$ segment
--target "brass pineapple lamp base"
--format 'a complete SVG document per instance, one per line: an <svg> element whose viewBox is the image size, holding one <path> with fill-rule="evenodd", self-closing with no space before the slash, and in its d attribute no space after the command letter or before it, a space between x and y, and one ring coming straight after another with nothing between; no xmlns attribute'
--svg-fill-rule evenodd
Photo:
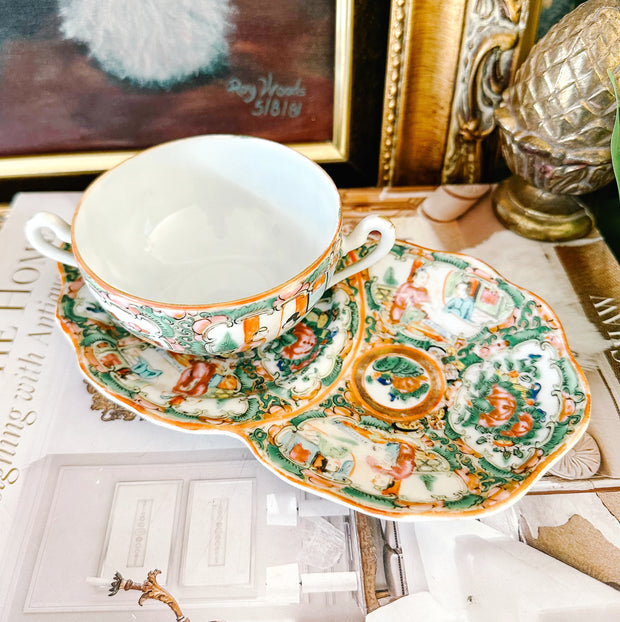
<svg viewBox="0 0 620 622"><path fill-rule="evenodd" d="M556 194L534 186L518 175L513 175L498 184L493 192L492 199L495 214L503 225L522 236L532 239L547 241L566 241L581 238L589 234L594 225L594 219L584 202L574 196L568 195Z"/></svg>
<svg viewBox="0 0 620 622"><path fill-rule="evenodd" d="M610 146L616 111L616 98L608 71L614 74L617 83L620 76L620 0L587 0L559 21L534 45L525 61L516 72L514 81L503 93L501 103L494 113L499 131L503 156L513 176L498 186L493 199L496 214L504 225L526 237L551 241L571 240L588 234L593 225L593 219L582 201L576 197L593 192L611 182L614 177Z"/></svg>

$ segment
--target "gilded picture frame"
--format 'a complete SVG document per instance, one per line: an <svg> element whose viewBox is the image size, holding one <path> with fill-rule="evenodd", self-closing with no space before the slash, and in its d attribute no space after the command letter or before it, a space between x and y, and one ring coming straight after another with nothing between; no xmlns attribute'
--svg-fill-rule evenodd
<svg viewBox="0 0 620 622"><path fill-rule="evenodd" d="M440 3L433 0L392 0L383 119L380 151L379 186L409 186L492 181L498 161L498 152L493 111L501 99L501 95L534 42L542 0L454 0Z"/></svg>
<svg viewBox="0 0 620 622"><path fill-rule="evenodd" d="M286 62L318 67L317 58L333 60L332 75L326 77L319 74L321 67L317 69L317 82L321 89L308 94L303 103L311 106L314 99L323 102L308 118L314 122L325 110L325 105L331 105L331 122L328 133L322 138L320 129L314 139L313 128L305 133L312 137L307 140L280 140L277 129L263 136L289 145L326 167L340 185L375 185L382 113L382 103L390 3L370 0L322 0L322 5L330 9L330 20L313 3L298 3L316 23L317 41L309 40L306 31L309 27L300 18L295 22L286 22L291 34L282 26L280 33L286 33L286 41L268 39L268 51L260 50L260 38L247 42L242 52L249 57L267 59L266 68L272 60L274 66ZM47 150L34 143L31 151L22 144L12 153L10 147L0 145L0 181L34 180L39 178L95 175L114 166L143 148L169 139L164 133L150 143L143 141L134 147L114 148L114 141L108 141L111 147L89 149L87 141L81 149L79 137L64 147L61 130L55 133L61 137L56 142L59 148ZM3 33L0 27L0 45L8 40L14 46L27 40L37 28L23 27L30 6L33 14L56 3L46 0L29 0L25 3L8 0L9 5L14 2L12 14L22 13L19 29L2 38ZM39 118L33 120L35 129L29 130L23 106L17 100L13 104L15 118L24 123L24 130L10 129L21 138L29 132L35 137L37 127L52 128L55 122L53 109L43 109ZM253 126L245 124L235 125L234 117L220 132L202 131L189 126L188 135L199 133L243 133L261 135L252 131ZM82 41L70 41L84 57L81 66L89 62L89 72L101 71L105 66L98 58L93 58ZM62 67L54 68L53 54L46 53L44 58L37 59L36 52L29 51L28 63L43 68L48 72L61 71ZM279 46L296 43L300 32L306 33L305 48L299 45L295 48L300 57L296 60L284 61L285 51L278 53ZM8 80L2 75L12 57L6 46L0 56L0 87ZM243 0L229 0L238 14L244 7L259 11L257 4ZM273 20L286 19L287 11L269 2L263 9L269 5ZM246 17L245 33L261 31L255 20ZM133 120L128 117L125 121L130 131L141 122L141 112ZM231 77L223 74L221 90L231 91ZM28 80L27 71L17 73L18 87ZM171 101L176 93L174 87L160 92ZM94 101L98 95L84 91L84 101ZM225 101L240 104L241 92L237 91L235 96ZM113 75L109 81L115 82L114 86L126 86L126 80L117 80ZM304 135L305 128L298 125L291 135ZM229 115L229 103L221 105L222 116ZM170 112L182 116L189 106L183 101L184 109ZM88 134L91 128L79 127L73 132ZM49 21L59 17L53 15L41 28L50 30ZM205 77L198 77L198 86L204 86ZM34 99L36 82L29 87ZM247 80L256 84L256 74ZM108 104L95 103L104 110ZM40 123L41 116L45 117L45 124ZM252 67L257 67L261 64L257 60ZM314 55L310 61L303 56ZM300 86L290 82L289 87ZM3 107L0 97L0 115ZM179 137L177 132L170 139ZM126 96L135 96L135 91ZM10 95L4 98L6 104Z"/></svg>

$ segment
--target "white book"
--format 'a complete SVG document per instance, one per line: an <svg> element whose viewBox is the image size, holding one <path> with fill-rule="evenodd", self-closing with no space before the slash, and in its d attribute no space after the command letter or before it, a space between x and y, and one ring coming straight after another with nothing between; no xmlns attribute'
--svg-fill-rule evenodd
<svg viewBox="0 0 620 622"><path fill-rule="evenodd" d="M81 193L23 193L16 196L0 233L0 560L0 621L57 621L78 614L81 620L127 620L127 612L140 610L137 591L123 592L110 599L106 592L116 570L139 584L154 566L161 570L160 581L188 610L187 617L241 619L258 606L269 612L271 590L266 582L271 569L294 563L300 576L315 572L337 572L349 579L342 591L302 594L296 582L277 605L287 619L305 619L309 611L325 611L324 620L363 619L362 579L351 589L351 573L360 573L353 512L288 485L259 463L238 438L223 435L193 434L157 426L102 398L83 378L74 349L54 318L60 287L58 264L30 248L23 233L25 221L37 211L52 211L70 222ZM303 534L317 526L327 520L335 537L329 559L325 547L302 554ZM151 620L169 620L172 612L166 606L151 600L146 606ZM324 558L326 568L309 567L310 554ZM318 516L313 506L323 504Z"/></svg>
<svg viewBox="0 0 620 622"><path fill-rule="evenodd" d="M55 316L60 284L57 263L32 250L23 233L25 221L35 213L43 210L56 213L70 222L81 193L52 193L25 193L17 195L12 204L7 220L0 231L0 538L6 534L19 497L21 475L30 464L48 454L59 453L88 453L104 451L157 451L203 449L211 447L240 447L241 443L234 438L189 435L147 424L138 417L119 425L101 420L101 413L92 410L93 398L81 373L72 347L57 323Z"/></svg>

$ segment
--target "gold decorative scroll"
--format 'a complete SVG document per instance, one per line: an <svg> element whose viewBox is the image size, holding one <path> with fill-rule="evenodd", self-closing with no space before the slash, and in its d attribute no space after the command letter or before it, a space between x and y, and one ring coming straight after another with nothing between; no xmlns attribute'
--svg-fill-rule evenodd
<svg viewBox="0 0 620 622"><path fill-rule="evenodd" d="M541 0L469 0L468 4L455 87L446 152L442 172L442 183L474 183L482 180L490 159L494 155L491 149L485 151L485 140L495 131L494 111L501 101L503 91L511 81L518 65L532 46L534 30L531 23L533 18L537 20Z"/></svg>
<svg viewBox="0 0 620 622"><path fill-rule="evenodd" d="M493 112L521 60L525 57L533 42L541 0L453 0L446 2L431 0L392 0L380 157L379 186L435 185L441 183L472 183L482 181L489 159L495 155L495 147L488 140L495 128Z"/></svg>

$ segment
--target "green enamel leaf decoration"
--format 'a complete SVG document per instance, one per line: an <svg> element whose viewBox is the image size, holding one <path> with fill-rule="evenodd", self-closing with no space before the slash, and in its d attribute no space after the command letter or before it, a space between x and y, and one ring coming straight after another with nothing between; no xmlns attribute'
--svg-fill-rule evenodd
<svg viewBox="0 0 620 622"><path fill-rule="evenodd" d="M239 345L232 338L229 333L226 333L220 342L215 347L214 345L214 350L219 354L227 354L231 352L234 352Z"/></svg>
<svg viewBox="0 0 620 622"><path fill-rule="evenodd" d="M456 510L466 510L480 504L484 501L484 498L478 495L472 494L468 494L463 497L457 500L453 501L447 500L444 502L444 506Z"/></svg>
<svg viewBox="0 0 620 622"><path fill-rule="evenodd" d="M341 490L343 494L345 494L355 500L364 501L376 507L384 507L391 510L397 507L396 503L392 499L370 494L350 486L346 486Z"/></svg>
<svg viewBox="0 0 620 622"><path fill-rule="evenodd" d="M360 423L365 427L372 427L383 430L389 432L392 428L391 424L385 422L369 415L363 415L360 419Z"/></svg>
<svg viewBox="0 0 620 622"><path fill-rule="evenodd" d="M276 446L269 444L266 448L266 452L274 465L286 471L290 474L302 480L304 479L302 468L285 457Z"/></svg>
<svg viewBox="0 0 620 622"><path fill-rule="evenodd" d="M291 425L297 428L305 421L309 419L318 418L325 418L326 416L325 412L314 410L316 411L311 411L303 413L302 414L292 418L290 421Z"/></svg>
<svg viewBox="0 0 620 622"><path fill-rule="evenodd" d="M469 267L470 267L470 263L466 259L450 254L443 253L439 251L434 251L431 253L434 259L434 260L449 264L454 266L459 269L464 270Z"/></svg>
<svg viewBox="0 0 620 622"><path fill-rule="evenodd" d="M618 103L616 111L616 117L611 139L611 156L615 175L619 190L620 192L620 102L616 82L611 70L608 70L608 74L614 88L614 92Z"/></svg>
<svg viewBox="0 0 620 622"><path fill-rule="evenodd" d="M433 486L437 479L438 478L434 475L429 473L425 473L421 475L421 480L427 489L427 490L431 491L433 490Z"/></svg>
<svg viewBox="0 0 620 622"><path fill-rule="evenodd" d="M422 368L414 362L399 356L389 356L378 360L373 364L373 368L382 372L390 372L398 376L405 376L409 375L416 376L423 372Z"/></svg>

